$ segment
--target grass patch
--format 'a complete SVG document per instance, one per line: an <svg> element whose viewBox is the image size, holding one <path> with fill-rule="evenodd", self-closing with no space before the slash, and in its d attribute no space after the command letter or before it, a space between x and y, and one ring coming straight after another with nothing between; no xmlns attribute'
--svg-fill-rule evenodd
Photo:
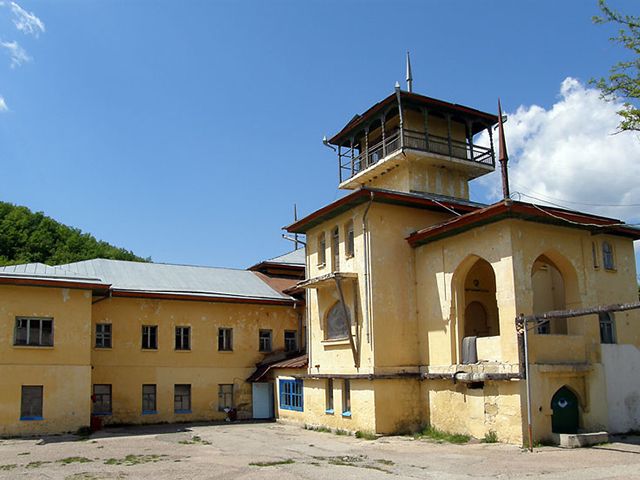
<svg viewBox="0 0 640 480"><path fill-rule="evenodd" d="M484 438L480 441L483 443L498 443L498 436L496 432L492 430L489 430L489 432L485 433Z"/></svg>
<svg viewBox="0 0 640 480"><path fill-rule="evenodd" d="M130 466L147 463L151 463L160 461L164 460L167 455L158 455L154 454L150 455L138 455L130 454L120 459L116 458L111 458L104 461L104 465L119 465Z"/></svg>
<svg viewBox="0 0 640 480"><path fill-rule="evenodd" d="M336 429L334 433L337 435L342 436L350 436L350 432L346 430L342 429Z"/></svg>
<svg viewBox="0 0 640 480"><path fill-rule="evenodd" d="M9 471L14 469L18 466L15 464L6 464L4 465L0 465L0 471Z"/></svg>
<svg viewBox="0 0 640 480"><path fill-rule="evenodd" d="M427 426L420 432L415 435L415 438L420 439L424 438L435 441L439 443L444 443L463 444L468 442L471 438L469 435L452 433L440 430L435 428L431 426Z"/></svg>
<svg viewBox="0 0 640 480"><path fill-rule="evenodd" d="M46 464L48 464L53 463L50 461L36 461L28 463L25 467L28 468L38 468Z"/></svg>
<svg viewBox="0 0 640 480"><path fill-rule="evenodd" d="M288 459L284 460L265 462L253 462L249 463L250 466L265 467L292 464L296 462L292 459Z"/></svg>
<svg viewBox="0 0 640 480"><path fill-rule="evenodd" d="M30 452L20 452L22 453L18 453L18 456L30 455L32 453Z"/></svg>
<svg viewBox="0 0 640 480"><path fill-rule="evenodd" d="M370 440L377 440L377 436L374 432L361 430L359 430L355 432L355 437L359 439Z"/></svg>
<svg viewBox="0 0 640 480"><path fill-rule="evenodd" d="M178 442L179 444L190 445L211 445L211 442L202 439L201 437L197 436L193 436L191 440L183 440Z"/></svg>
<svg viewBox="0 0 640 480"><path fill-rule="evenodd" d="M90 459L85 457L75 456L73 457L68 457L58 460L57 461L57 462L62 464L81 463L88 463L94 461Z"/></svg>
<svg viewBox="0 0 640 480"><path fill-rule="evenodd" d="M325 433L330 433L333 431L329 428L324 426L316 426L305 424L303 429L307 430Z"/></svg>
<svg viewBox="0 0 640 480"><path fill-rule="evenodd" d="M395 464L393 461L384 459L377 459L376 462L385 465L390 466Z"/></svg>

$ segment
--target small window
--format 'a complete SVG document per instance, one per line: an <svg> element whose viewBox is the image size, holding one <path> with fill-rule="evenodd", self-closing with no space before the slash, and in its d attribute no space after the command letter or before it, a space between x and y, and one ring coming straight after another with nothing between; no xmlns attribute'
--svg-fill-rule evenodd
<svg viewBox="0 0 640 480"><path fill-rule="evenodd" d="M43 386L22 386L21 397L21 407L20 420L43 420Z"/></svg>
<svg viewBox="0 0 640 480"><path fill-rule="evenodd" d="M158 326L142 326L142 349L158 349L158 337L157 332Z"/></svg>
<svg viewBox="0 0 640 480"><path fill-rule="evenodd" d="M233 347L232 334L233 332L231 328L219 328L218 337L218 351L232 351Z"/></svg>
<svg viewBox="0 0 640 480"><path fill-rule="evenodd" d="M144 384L142 387L142 414L152 414L157 413L156 406L156 384Z"/></svg>
<svg viewBox="0 0 640 480"><path fill-rule="evenodd" d="M345 246L345 253L347 258L353 257L355 252L354 237L354 224L351 219L346 225L345 230L346 245Z"/></svg>
<svg viewBox="0 0 640 480"><path fill-rule="evenodd" d="M349 317L345 315L345 309L342 302L337 302L329 311L327 315L326 325L327 327L325 331L327 340L335 340L348 338L349 333Z"/></svg>
<svg viewBox="0 0 640 480"><path fill-rule="evenodd" d="M261 329L259 332L259 352L272 352L272 330Z"/></svg>
<svg viewBox="0 0 640 480"><path fill-rule="evenodd" d="M335 227L332 231L331 240L332 266L332 271L339 271L340 266L339 241L340 243L339 236L339 228Z"/></svg>
<svg viewBox="0 0 640 480"><path fill-rule="evenodd" d="M96 348L112 348L112 325L100 323L101 324L96 324L95 343Z"/></svg>
<svg viewBox="0 0 640 480"><path fill-rule="evenodd" d="M332 413L334 412L334 408L333 385L333 379L330 378L326 380L326 413Z"/></svg>
<svg viewBox="0 0 640 480"><path fill-rule="evenodd" d="M615 268L614 253L612 245L608 241L604 241L602 245L603 257L603 264L604 268L610 270L614 270Z"/></svg>
<svg viewBox="0 0 640 480"><path fill-rule="evenodd" d="M282 379L279 381L280 397L280 408L286 410L303 411L303 384L302 380L286 380Z"/></svg>
<svg viewBox="0 0 640 480"><path fill-rule="evenodd" d="M325 234L323 231L318 237L317 243L318 249L318 260L317 262L319 266L324 266L326 263L326 241Z"/></svg>
<svg viewBox="0 0 640 480"><path fill-rule="evenodd" d="M345 379L343 384L342 399L342 416L351 416L350 388L350 379Z"/></svg>
<svg viewBox="0 0 640 480"><path fill-rule="evenodd" d="M601 343L606 344L615 344L616 342L615 320L613 312L600 312L599 315L599 323L600 331Z"/></svg>
<svg viewBox="0 0 640 480"><path fill-rule="evenodd" d="M191 413L191 385L187 384L175 384L174 387L174 413Z"/></svg>
<svg viewBox="0 0 640 480"><path fill-rule="evenodd" d="M93 389L93 414L98 415L110 415L112 412L112 389L111 385L107 384L94 384Z"/></svg>
<svg viewBox="0 0 640 480"><path fill-rule="evenodd" d="M14 345L19 346L53 346L53 319L49 318L37 318L17 317L16 320L14 336Z"/></svg>
<svg viewBox="0 0 640 480"><path fill-rule="evenodd" d="M219 390L218 394L219 398L218 403L218 411L225 411L225 409L230 409L234 407L233 395L234 385L232 384L219 384Z"/></svg>
<svg viewBox="0 0 640 480"><path fill-rule="evenodd" d="M175 328L175 350L190 350L190 327L184 326L179 326Z"/></svg>
<svg viewBox="0 0 640 480"><path fill-rule="evenodd" d="M284 340L285 352L294 352L298 351L297 338L297 331L289 330L284 331Z"/></svg>
<svg viewBox="0 0 640 480"><path fill-rule="evenodd" d="M598 255L598 251L596 241L592 242L592 253L593 267L597 269L598 267L599 269Z"/></svg>

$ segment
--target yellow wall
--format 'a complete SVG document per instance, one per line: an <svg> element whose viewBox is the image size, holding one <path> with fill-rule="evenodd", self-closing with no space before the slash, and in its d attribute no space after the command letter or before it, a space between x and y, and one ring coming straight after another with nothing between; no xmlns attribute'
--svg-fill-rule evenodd
<svg viewBox="0 0 640 480"><path fill-rule="evenodd" d="M74 431L81 427L89 425L91 372L90 361L91 315L91 292L85 290L16 286L0 286L0 376L2 383L0 390L0 435L23 435ZM54 347L13 346L15 320L17 316L44 317L53 317ZM43 385L43 420L20 421L21 389L22 385Z"/></svg>
<svg viewBox="0 0 640 480"><path fill-rule="evenodd" d="M112 323L113 345L111 349L92 348L93 384L112 384L112 403L113 415L105 418L106 423L166 422L225 418L226 414L218 411L218 384L234 384L234 400L240 418L251 418L251 385L244 381L255 371L255 366L265 355L258 350L259 329L272 329L273 351L284 349L284 330L298 330L297 312L290 307L142 299L112 298L94 305L92 323ZM191 384L192 414L174 414L173 393L174 384ZM142 415L142 384L157 384L157 415ZM158 325L158 350L142 350L141 345L141 325ZM191 326L191 351L174 350L175 326ZM233 352L217 351L218 327L233 328Z"/></svg>

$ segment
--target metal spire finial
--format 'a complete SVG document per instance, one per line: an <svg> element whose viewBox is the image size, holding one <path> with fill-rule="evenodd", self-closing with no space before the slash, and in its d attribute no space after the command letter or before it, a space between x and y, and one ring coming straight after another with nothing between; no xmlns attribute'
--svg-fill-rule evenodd
<svg viewBox="0 0 640 480"><path fill-rule="evenodd" d="M410 55L409 51L407 51L406 60L406 76L407 88L408 92L412 92L412 83L413 81L411 68Z"/></svg>
<svg viewBox="0 0 640 480"><path fill-rule="evenodd" d="M504 125L500 99L498 99L498 121L499 137L498 141L499 151L499 161L501 165L503 196L505 200L510 198L509 184L507 167L508 157L506 142L504 131Z"/></svg>

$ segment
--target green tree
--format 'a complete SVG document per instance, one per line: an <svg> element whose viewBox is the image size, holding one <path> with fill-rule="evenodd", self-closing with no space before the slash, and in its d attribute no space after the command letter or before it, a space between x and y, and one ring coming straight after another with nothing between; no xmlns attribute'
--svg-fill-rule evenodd
<svg viewBox="0 0 640 480"><path fill-rule="evenodd" d="M598 4L602 14L592 18L593 22L597 24L613 23L619 27L617 35L610 38L611 41L621 45L631 53L629 60L617 62L610 70L608 78L592 79L591 83L595 85L601 90L603 98L610 101L619 99L623 101L623 108L617 112L621 118L619 126L620 131L640 131L640 17L636 16L623 14L610 8L603 0L599 0Z"/></svg>

